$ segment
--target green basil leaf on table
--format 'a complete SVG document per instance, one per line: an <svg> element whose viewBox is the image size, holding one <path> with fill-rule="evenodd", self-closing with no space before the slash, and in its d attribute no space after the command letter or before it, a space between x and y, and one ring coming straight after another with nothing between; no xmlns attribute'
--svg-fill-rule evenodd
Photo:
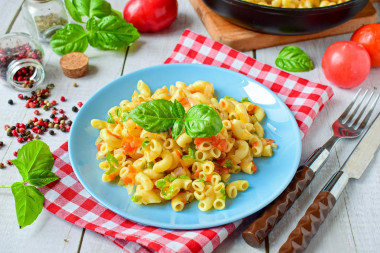
<svg viewBox="0 0 380 253"><path fill-rule="evenodd" d="M68 24L63 28L57 31L52 37L50 41L50 45L55 53L62 55L72 52L83 52L87 49L88 45L88 37L87 39L88 34L84 31L83 27L77 24Z"/></svg>
<svg viewBox="0 0 380 253"><path fill-rule="evenodd" d="M140 37L140 35L137 30L132 24L125 22L125 20L119 17L115 16L107 16L98 20L94 18L90 18L87 23L86 27L89 32L89 36L88 40L91 46L99 49L106 50L115 50L122 47L131 45L134 42Z"/></svg>
<svg viewBox="0 0 380 253"><path fill-rule="evenodd" d="M90 18L95 17L101 18L107 16L111 14L111 5L107 1L101 0L74 0L72 4L76 7L77 11L83 15L81 16L86 16Z"/></svg>
<svg viewBox="0 0 380 253"><path fill-rule="evenodd" d="M175 141L178 137L182 132L185 127L185 123L184 123L183 119L180 119L176 120L171 131L172 137Z"/></svg>
<svg viewBox="0 0 380 253"><path fill-rule="evenodd" d="M176 100L175 99L173 106L173 115L178 118L184 118L185 114L185 109L182 105L181 103Z"/></svg>
<svg viewBox="0 0 380 253"><path fill-rule="evenodd" d="M140 126L147 131L154 133L159 133L167 131L171 127L172 127L174 123L177 118L173 115L172 111L173 103L170 101L162 99L158 99L156 100L152 100L141 104L135 108L130 112L129 116L136 124Z"/></svg>
<svg viewBox="0 0 380 253"><path fill-rule="evenodd" d="M65 0L65 2L66 8L72 18L76 21L81 23L85 23L82 20L82 16L79 12L74 5L71 0Z"/></svg>
<svg viewBox="0 0 380 253"><path fill-rule="evenodd" d="M32 185L40 187L48 184L60 178L57 175L50 171L45 169L39 169L31 172L28 177L29 177L28 182Z"/></svg>
<svg viewBox="0 0 380 253"><path fill-rule="evenodd" d="M310 58L303 50L296 46L285 46L280 52L278 56L275 61L276 66L284 70L292 72L299 72L312 70L314 67L313 63Z"/></svg>
<svg viewBox="0 0 380 253"><path fill-rule="evenodd" d="M17 182L12 184L11 189L14 196L16 210L18 223L20 228L22 228L33 223L34 221L42 211L43 205L45 199L42 193L38 189L33 186L28 186L21 182Z"/></svg>
<svg viewBox="0 0 380 253"><path fill-rule="evenodd" d="M216 111L211 107L204 104L199 104L190 108L187 113L185 117L185 128L186 132L190 137L195 138L202 138L211 136L215 135L220 132L223 126L222 121L220 117Z"/></svg>
<svg viewBox="0 0 380 253"><path fill-rule="evenodd" d="M16 159L12 160L13 164L17 167L25 183L27 180L28 182L29 174L37 170L42 170L51 171L54 163L54 159L51 153L48 145L42 141L38 140L35 140L28 143L21 147L21 148L18 152Z"/></svg>

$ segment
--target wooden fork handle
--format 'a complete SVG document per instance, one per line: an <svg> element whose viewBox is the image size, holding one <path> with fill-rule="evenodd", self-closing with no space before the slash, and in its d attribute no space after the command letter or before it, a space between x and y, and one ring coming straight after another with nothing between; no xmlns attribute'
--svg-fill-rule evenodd
<svg viewBox="0 0 380 253"><path fill-rule="evenodd" d="M336 203L336 199L333 194L327 191L321 191L317 196L311 206L307 210L303 217L301 218L296 227L290 234L287 240L281 247L279 251L281 253L295 253L302 252L306 249L314 235L316 234L319 228L326 218L328 214L332 209Z"/></svg>
<svg viewBox="0 0 380 253"><path fill-rule="evenodd" d="M314 177L314 172L308 167L302 164L298 169L294 177L291 182L281 195L278 196L265 210L262 215L251 224L248 228L243 231L242 235L245 241L250 245L254 247L258 247L271 231L278 221L283 217L285 213L292 205L310 183Z"/></svg>

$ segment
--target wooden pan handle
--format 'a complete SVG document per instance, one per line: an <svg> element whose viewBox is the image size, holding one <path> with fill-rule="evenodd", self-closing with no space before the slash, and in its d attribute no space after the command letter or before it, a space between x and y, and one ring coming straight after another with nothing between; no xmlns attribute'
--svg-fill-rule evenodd
<svg viewBox="0 0 380 253"><path fill-rule="evenodd" d="M336 202L335 198L330 192L326 191L321 191L317 196L311 206L307 210L303 217L301 218L296 227L290 234L287 240L281 247L279 251L281 253L289 253L302 252L306 249L314 235L316 234L319 228L326 218L328 214L332 209Z"/></svg>
<svg viewBox="0 0 380 253"><path fill-rule="evenodd" d="M307 187L314 177L314 172L308 167L302 164L298 169L293 179L283 193L276 198L265 210L263 214L251 224L248 228L243 231L242 235L245 241L250 245L254 247L258 247L271 231L278 221L283 217L285 213L292 205L295 201L301 194L306 187Z"/></svg>

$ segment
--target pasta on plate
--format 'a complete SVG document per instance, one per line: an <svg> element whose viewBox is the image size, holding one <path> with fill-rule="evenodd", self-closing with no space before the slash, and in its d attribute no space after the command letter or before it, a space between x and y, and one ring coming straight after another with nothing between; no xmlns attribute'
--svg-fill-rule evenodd
<svg viewBox="0 0 380 253"><path fill-rule="evenodd" d="M104 182L114 182L126 187L134 202L145 205L170 201L174 211L181 211L187 203L197 200L199 209L205 211L212 209L225 209L225 198L235 198L239 191L245 191L249 186L247 180L230 181L230 175L241 172L249 174L254 173L257 169L253 159L257 157L271 157L276 146L272 139L264 138L264 130L260 123L265 116L263 109L246 98L238 101L230 97L224 97L218 101L215 96L213 85L205 81L197 81L189 85L178 81L168 89L165 85L153 93L143 81L138 81L137 90L133 93L131 101L125 100L121 101L119 106L112 107L108 112L109 118L105 121L93 118L91 125L101 131L95 145L98 151L96 156L100 161L99 166L104 172L102 178Z"/></svg>

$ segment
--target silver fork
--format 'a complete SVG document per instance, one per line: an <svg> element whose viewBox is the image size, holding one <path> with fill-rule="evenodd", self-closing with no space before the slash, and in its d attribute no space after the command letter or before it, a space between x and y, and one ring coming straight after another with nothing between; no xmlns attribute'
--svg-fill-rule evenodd
<svg viewBox="0 0 380 253"><path fill-rule="evenodd" d="M376 95L366 115L363 120L361 120L364 113L368 107L373 96L375 92L371 92L365 104L362 108L361 107L363 103L369 90L365 90L364 95L363 94L359 100L359 96L361 92L360 88L351 102L345 110L336 120L332 125L333 135L323 146L314 151L314 153L305 161L304 165L310 168L315 173L325 164L330 153L335 144L341 139L346 138L355 138L361 135L369 120L377 102L379 98L379 94ZM355 104L357 104L354 109L353 108ZM360 108L361 109L359 113L358 112Z"/></svg>
<svg viewBox="0 0 380 253"><path fill-rule="evenodd" d="M283 217L285 213L292 205L310 183L319 169L325 164L333 147L340 139L347 138L355 138L361 135L369 120L379 98L379 94L372 99L374 92L367 96L368 90L360 98L361 88L356 94L351 102L345 110L332 125L333 135L323 146L315 150L311 156L299 167L293 179L288 186L264 211L242 234L245 241L250 245L254 247L258 247L279 220ZM365 111L368 111L362 120ZM370 106L371 99L373 101ZM366 97L368 97L365 102ZM363 107L363 102L365 103Z"/></svg>

